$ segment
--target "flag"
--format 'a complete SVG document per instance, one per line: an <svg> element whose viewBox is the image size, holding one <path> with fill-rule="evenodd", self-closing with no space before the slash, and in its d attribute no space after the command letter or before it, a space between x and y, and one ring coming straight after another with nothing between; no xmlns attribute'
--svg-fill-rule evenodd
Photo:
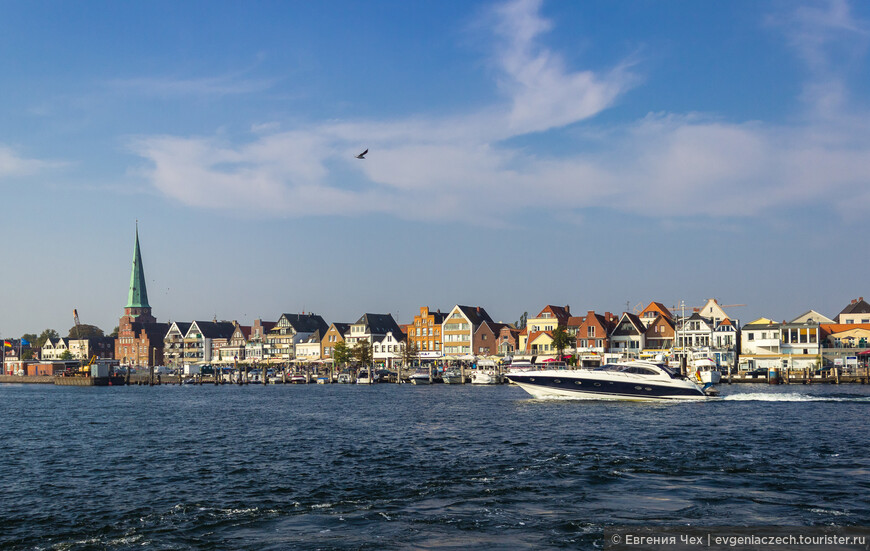
<svg viewBox="0 0 870 551"><path fill-rule="evenodd" d="M21 339L21 341L20 341L22 346L30 346L30 342L29 341L25 339Z"/></svg>
<svg viewBox="0 0 870 551"><path fill-rule="evenodd" d="M10 348L12 348L12 344L8 341L4 341L4 346Z"/></svg>

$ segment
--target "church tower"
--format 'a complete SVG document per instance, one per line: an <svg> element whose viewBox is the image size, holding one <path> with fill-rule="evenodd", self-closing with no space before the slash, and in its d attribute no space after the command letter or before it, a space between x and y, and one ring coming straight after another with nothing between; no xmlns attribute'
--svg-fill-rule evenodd
<svg viewBox="0 0 870 551"><path fill-rule="evenodd" d="M134 250L129 292L127 304L124 310L124 316L131 321L150 323L157 322L151 312L151 308L148 302L146 283L140 249L138 234L138 223L136 229Z"/></svg>
<svg viewBox="0 0 870 551"><path fill-rule="evenodd" d="M129 293L123 316L119 319L118 336L115 341L115 358L123 365L134 365L138 366L161 365L163 358L163 339L169 328L168 323L158 323L152 312L147 295L146 282L140 249L137 223Z"/></svg>

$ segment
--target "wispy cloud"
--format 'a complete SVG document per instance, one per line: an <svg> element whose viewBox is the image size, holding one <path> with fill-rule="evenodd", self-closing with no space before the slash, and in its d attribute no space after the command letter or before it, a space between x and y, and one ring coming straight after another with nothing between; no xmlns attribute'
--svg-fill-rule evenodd
<svg viewBox="0 0 870 551"><path fill-rule="evenodd" d="M752 217L796 205L826 204L843 212L870 206L865 180L870 168L870 117L846 109L844 102L832 102L830 112L840 116L812 117L800 125L775 125L757 121L736 124L700 114L653 114L633 123L608 129L607 138L590 152L587 142L577 140L573 153L547 157L508 145L507 139L584 122L613 105L638 82L627 62L600 72L572 70L558 54L543 45L542 37L552 24L541 17L539 0L518 0L494 9L492 23L500 88L505 99L477 112L442 118L418 117L398 120L328 122L269 134L269 127L255 127L246 144L232 144L224 137L149 136L135 139L131 149L151 163L146 177L163 193L190 206L283 215L387 213L396 217L473 220L491 224L529 208L546 208L558 215L596 206L668 220L687 216ZM864 24L851 18L846 5L835 1L829 16L818 20L820 36L837 27L864 37ZM812 16L798 13L782 22L812 35ZM806 51L799 53L814 73L818 59ZM372 150L363 162L352 156L365 146Z"/></svg>
<svg viewBox="0 0 870 551"><path fill-rule="evenodd" d="M20 155L13 149L0 143L0 181L6 178L33 175L49 169L58 167L64 164L57 161L51 161L27 158Z"/></svg>

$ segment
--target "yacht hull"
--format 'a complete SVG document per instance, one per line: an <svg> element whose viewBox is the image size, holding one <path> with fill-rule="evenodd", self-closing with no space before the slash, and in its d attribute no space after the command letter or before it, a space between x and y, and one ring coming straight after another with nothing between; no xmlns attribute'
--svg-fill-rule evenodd
<svg viewBox="0 0 870 551"><path fill-rule="evenodd" d="M553 374L542 372L530 372L519 374L508 374L508 379L536 398L557 397L570 397L580 399L646 401L683 400L702 400L708 398L702 389L689 381L678 380L665 384L659 381L612 380L575 374L569 371Z"/></svg>

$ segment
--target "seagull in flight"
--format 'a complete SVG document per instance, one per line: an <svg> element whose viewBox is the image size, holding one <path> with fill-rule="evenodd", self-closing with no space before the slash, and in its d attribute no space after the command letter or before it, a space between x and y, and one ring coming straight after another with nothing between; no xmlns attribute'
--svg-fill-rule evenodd
<svg viewBox="0 0 870 551"><path fill-rule="evenodd" d="M360 159L365 159L365 155L368 153L368 149L366 149L366 150L359 154L355 156L355 158Z"/></svg>

